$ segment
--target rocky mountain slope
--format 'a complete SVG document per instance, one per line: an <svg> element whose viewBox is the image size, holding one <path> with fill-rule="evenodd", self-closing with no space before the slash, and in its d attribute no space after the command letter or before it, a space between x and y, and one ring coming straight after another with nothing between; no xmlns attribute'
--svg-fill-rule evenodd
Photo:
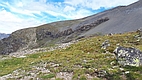
<svg viewBox="0 0 142 80"><path fill-rule="evenodd" d="M9 36L9 34L1 33L0 34L0 40L4 38L10 37Z"/></svg>
<svg viewBox="0 0 142 80"><path fill-rule="evenodd" d="M43 25L37 27L24 29L13 32L9 37L0 41L0 54L7 54L9 53L27 49L31 49L41 47L45 47L53 45L56 43L60 43L67 42L89 36L101 34L117 33L121 33L125 32L132 31L136 30L142 27L141 24L142 26L141 20L142 22L142 1L139 1L137 2L127 6L121 6L105 11L91 16L76 20L61 21L47 24Z"/></svg>

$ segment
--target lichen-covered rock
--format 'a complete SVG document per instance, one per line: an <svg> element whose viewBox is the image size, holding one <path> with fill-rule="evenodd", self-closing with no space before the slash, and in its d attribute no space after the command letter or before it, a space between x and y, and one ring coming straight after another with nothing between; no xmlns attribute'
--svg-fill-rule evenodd
<svg viewBox="0 0 142 80"><path fill-rule="evenodd" d="M123 65L123 66L127 65L132 66L136 66L137 67L141 65L142 65L142 52L140 50L133 48L119 47L117 47L114 51L116 58L119 64Z"/></svg>

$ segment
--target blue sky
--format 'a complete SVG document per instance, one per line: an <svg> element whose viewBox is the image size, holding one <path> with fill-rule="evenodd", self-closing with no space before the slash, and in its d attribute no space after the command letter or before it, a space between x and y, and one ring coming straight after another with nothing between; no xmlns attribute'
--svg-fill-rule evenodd
<svg viewBox="0 0 142 80"><path fill-rule="evenodd" d="M115 7L121 5L127 5L132 3L138 1L138 0L101 0L0 0L0 32L3 33L10 33L16 30L29 27L33 27L47 23L63 20L67 20L83 18L84 17L95 14L102 11Z"/></svg>

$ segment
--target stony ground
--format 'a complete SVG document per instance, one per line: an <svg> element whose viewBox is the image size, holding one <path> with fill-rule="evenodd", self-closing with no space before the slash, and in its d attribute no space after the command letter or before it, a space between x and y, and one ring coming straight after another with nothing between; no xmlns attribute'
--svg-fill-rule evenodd
<svg viewBox="0 0 142 80"><path fill-rule="evenodd" d="M12 80L10 79L14 80L12 79L25 80L32 80L30 79L35 80L42 80L38 78L38 75L42 74L40 73L46 74L50 74L50 70L49 70L45 68L47 64L51 65L53 68L57 67L60 65L58 64L52 63L40 63L40 64L28 67L32 70L26 71L27 70L18 69L9 74L5 75L0 77L0 80L8 80L6 79ZM5 57L0 56L1 58L1 60L9 59L13 57L20 58L26 58L26 55L44 52L48 52L53 51L59 49L65 49L71 45L72 44L76 43L78 41L71 41L73 42L58 44L55 45L57 46L46 48L41 48L29 50L19 51L15 52L5 56ZM56 78L60 78L66 80L72 80L73 73L64 72L60 72L56 74ZM51 80L55 80L55 78L51 78ZM21 79L18 79L19 78Z"/></svg>

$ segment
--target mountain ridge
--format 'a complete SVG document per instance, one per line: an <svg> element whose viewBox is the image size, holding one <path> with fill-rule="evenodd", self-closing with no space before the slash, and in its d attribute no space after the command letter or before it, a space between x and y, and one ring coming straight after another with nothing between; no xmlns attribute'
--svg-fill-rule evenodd
<svg viewBox="0 0 142 80"><path fill-rule="evenodd" d="M115 33L122 33L132 31L134 31L140 28L141 28L142 22L141 24L142 16L141 18L142 6L141 7L142 2L141 1L137 1L139 2L136 2L127 6L121 6L93 15L80 19L73 20L61 21L51 23L42 25L37 27L23 29L13 32L10 36L10 37L3 39L0 42L0 54L8 54L12 52L15 52L19 50L31 49L35 48L44 47L50 46L59 43L68 42L74 40L84 37L95 35L98 33L104 34Z"/></svg>

